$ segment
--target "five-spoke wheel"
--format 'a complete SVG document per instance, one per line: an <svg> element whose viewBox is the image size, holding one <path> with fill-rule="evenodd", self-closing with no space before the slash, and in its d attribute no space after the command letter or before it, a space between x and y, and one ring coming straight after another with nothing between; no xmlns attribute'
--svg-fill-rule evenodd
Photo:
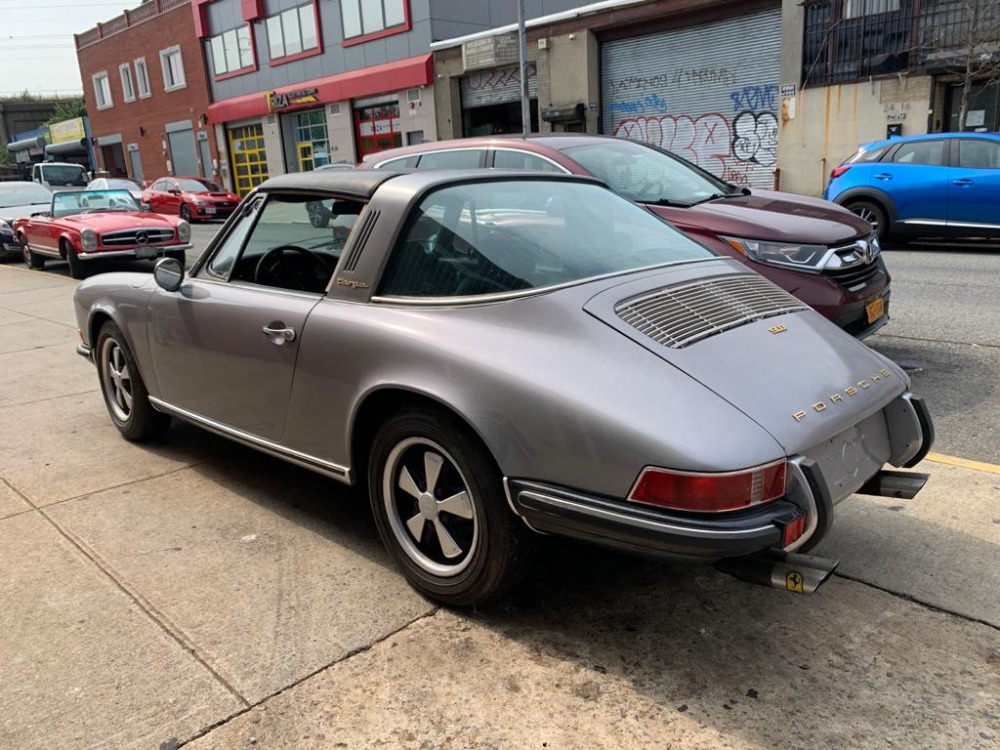
<svg viewBox="0 0 1000 750"><path fill-rule="evenodd" d="M129 440L139 441L153 439L162 435L170 424L170 416L156 411L149 400L147 392L134 358L120 329L109 320L101 327L96 343L97 369L105 402L113 422L122 435Z"/></svg>

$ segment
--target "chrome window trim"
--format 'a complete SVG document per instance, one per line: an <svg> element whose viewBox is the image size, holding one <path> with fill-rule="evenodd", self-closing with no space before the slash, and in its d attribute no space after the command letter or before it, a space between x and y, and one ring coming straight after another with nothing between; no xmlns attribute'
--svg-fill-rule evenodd
<svg viewBox="0 0 1000 750"><path fill-rule="evenodd" d="M484 155L489 151L490 146L467 146L469 147L451 148L446 148L423 151L398 156L376 164L372 168L377 170L389 165L392 161L401 160L416 156L418 159L418 165L411 168L420 170L419 161L425 156L434 155L443 153L473 151L481 151ZM478 169L482 167L474 167Z"/></svg>
<svg viewBox="0 0 1000 750"><path fill-rule="evenodd" d="M369 299L374 303L397 305L408 305L442 307L465 306L473 304L492 303L533 296L551 292L590 282L657 269L719 260L719 255L706 258L676 261L609 273L543 287L482 295L470 295L450 297L416 297L389 295L374 295Z"/></svg>
<svg viewBox="0 0 1000 750"><path fill-rule="evenodd" d="M573 174L569 169L543 154L525 149L517 149L503 146L491 147L493 152L502 151L519 154L527 154L538 158L551 164L559 169L562 174ZM502 169L520 169L516 167L512 168L506 167L502 167Z"/></svg>
<svg viewBox="0 0 1000 750"><path fill-rule="evenodd" d="M157 397L149 396L149 400L159 410L176 416L243 444L339 480L350 485L353 480L350 468L292 449L262 438L168 403Z"/></svg>

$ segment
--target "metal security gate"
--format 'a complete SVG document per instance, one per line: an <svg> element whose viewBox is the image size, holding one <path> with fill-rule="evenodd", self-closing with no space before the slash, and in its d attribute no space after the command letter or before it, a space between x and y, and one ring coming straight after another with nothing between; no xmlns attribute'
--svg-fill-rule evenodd
<svg viewBox="0 0 1000 750"><path fill-rule="evenodd" d="M178 176L188 176L195 177L199 174L193 129L175 131L167 133L173 175Z"/></svg>
<svg viewBox="0 0 1000 750"><path fill-rule="evenodd" d="M478 71L460 78L461 103L463 109L493 105L520 101L520 80L519 69L517 65ZM536 99L538 95L538 84L535 65L531 63L527 66L529 98Z"/></svg>
<svg viewBox="0 0 1000 750"><path fill-rule="evenodd" d="M658 145L735 184L771 189L774 185L781 101L779 95L781 12L775 9L667 32L604 43L601 50L602 133Z"/></svg>

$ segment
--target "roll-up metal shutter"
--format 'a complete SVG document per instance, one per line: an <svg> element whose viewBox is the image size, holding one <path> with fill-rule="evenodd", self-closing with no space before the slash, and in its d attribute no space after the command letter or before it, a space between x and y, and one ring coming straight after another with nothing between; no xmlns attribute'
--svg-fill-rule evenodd
<svg viewBox="0 0 1000 750"><path fill-rule="evenodd" d="M511 102L520 101L520 79L518 66L507 67L478 71L460 78L461 100L463 109ZM535 65L531 63L527 65L529 98L538 98L538 85Z"/></svg>
<svg viewBox="0 0 1000 750"><path fill-rule="evenodd" d="M602 133L648 142L673 152L732 183L761 188L773 188L781 103L779 95L781 8L769 10L702 25L604 43L601 50Z"/></svg>

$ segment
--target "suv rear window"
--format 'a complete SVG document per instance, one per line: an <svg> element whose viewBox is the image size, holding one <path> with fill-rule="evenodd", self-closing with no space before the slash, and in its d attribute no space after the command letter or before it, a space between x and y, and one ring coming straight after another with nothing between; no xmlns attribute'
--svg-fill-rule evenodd
<svg viewBox="0 0 1000 750"><path fill-rule="evenodd" d="M868 150L861 148L844 162L844 164L852 164L871 163L879 161L889 149L891 145L884 146Z"/></svg>

